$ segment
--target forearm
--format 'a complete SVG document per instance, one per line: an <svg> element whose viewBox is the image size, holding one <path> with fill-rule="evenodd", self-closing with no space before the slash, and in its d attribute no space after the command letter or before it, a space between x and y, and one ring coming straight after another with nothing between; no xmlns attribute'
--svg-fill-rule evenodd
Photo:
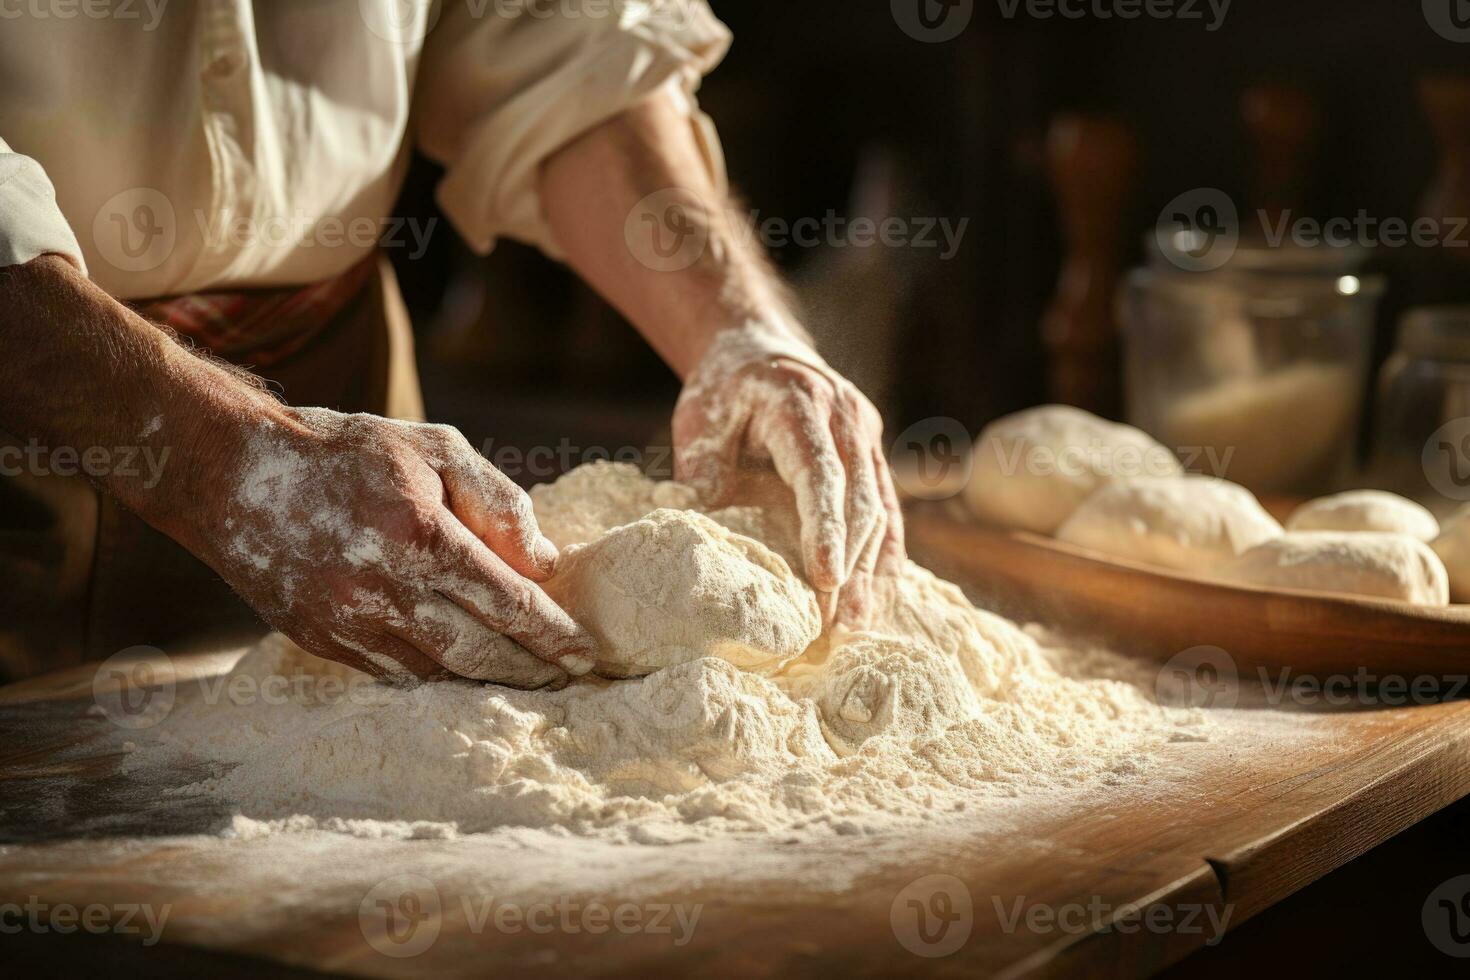
<svg viewBox="0 0 1470 980"><path fill-rule="evenodd" d="M110 463L91 475L125 504L165 532L177 535L180 520L208 488L210 461L227 452L243 434L242 422L279 411L276 401L224 368L198 357L100 290L63 258L48 256L0 271L0 426L53 452L62 447L81 456L92 446L106 450ZM146 451L153 468L136 463Z"/></svg>
<svg viewBox="0 0 1470 980"><path fill-rule="evenodd" d="M755 320L802 337L780 286L754 237L709 174L686 117L661 95L647 101L584 135L555 154L543 168L541 191L546 217L571 266L630 320L682 379L688 375L719 331ZM663 208L677 201L692 248L674 264L687 267L662 269L643 252L639 236L668 230L642 227L641 220L661 220ZM648 196L670 191L656 198L659 214L637 214Z"/></svg>
<svg viewBox="0 0 1470 980"><path fill-rule="evenodd" d="M45 258L0 273L0 427L54 447L150 450L169 461L160 473L89 473L153 526L170 535L221 575L264 619L313 652L392 680L455 675L531 688L567 682L568 672L583 673L596 661L596 643L525 576L549 577L557 553L538 533L530 499L451 429L304 407L286 408L233 368L197 356L102 292L64 260ZM361 559L363 540L380 556Z"/></svg>

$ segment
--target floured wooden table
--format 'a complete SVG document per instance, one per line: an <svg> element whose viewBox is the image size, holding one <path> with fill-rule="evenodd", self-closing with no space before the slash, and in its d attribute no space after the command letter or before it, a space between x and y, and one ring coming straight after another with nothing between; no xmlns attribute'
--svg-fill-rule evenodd
<svg viewBox="0 0 1470 980"><path fill-rule="evenodd" d="M1209 741L1169 744L1139 781L1011 800L987 808L984 820L957 813L902 839L837 838L821 844L609 845L568 836L559 841L399 840L365 840L320 833L250 840L219 837L229 811L208 798L168 794L200 774L122 775L117 751L87 737L107 724L90 714L92 671L79 670L0 691L0 909L15 923L26 908L94 910L98 943L31 927L27 937L63 955L110 965L119 951L155 973L197 971L202 963L286 965L327 972L382 976L734 974L1145 975L1157 970L1470 791L1470 702L1331 706L1309 695L1269 706L1251 683L1241 686L1238 707L1212 709ZM231 658L202 654L176 658L190 676L217 677Z"/></svg>

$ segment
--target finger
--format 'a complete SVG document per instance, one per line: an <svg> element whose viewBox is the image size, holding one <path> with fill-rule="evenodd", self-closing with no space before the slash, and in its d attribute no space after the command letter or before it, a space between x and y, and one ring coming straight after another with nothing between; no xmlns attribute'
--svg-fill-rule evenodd
<svg viewBox="0 0 1470 980"><path fill-rule="evenodd" d="M887 517L875 572L879 575L895 575L900 572L906 557L905 529L902 508L893 482L891 468L881 452L876 447L873 451L878 480L878 489L887 513Z"/></svg>
<svg viewBox="0 0 1470 980"><path fill-rule="evenodd" d="M705 503L712 506L724 503L731 490L733 473L738 464L749 414L729 412L719 417L700 416L699 424L690 423L687 416L677 419L675 426L675 479L695 489Z"/></svg>
<svg viewBox="0 0 1470 980"><path fill-rule="evenodd" d="M809 582L819 591L833 592L840 587L846 577L845 553L846 527L844 512L845 473L834 443L827 413L806 396L798 396L783 407L757 415L752 433L769 453L779 476L793 490L801 523L803 561Z"/></svg>
<svg viewBox="0 0 1470 980"><path fill-rule="evenodd" d="M824 629L831 626L836 620L840 595L838 591L827 591L817 590L814 594L817 601L822 622Z"/></svg>
<svg viewBox="0 0 1470 980"><path fill-rule="evenodd" d="M421 681L442 678L445 672L443 667L410 645L390 635L353 632L351 636L335 632L328 637L306 636L296 642L309 653L353 667L379 680L398 686L414 686Z"/></svg>
<svg viewBox="0 0 1470 980"><path fill-rule="evenodd" d="M678 448L675 453L675 477L677 481L693 488L706 506L719 506L726 502L733 482L732 475L739 459L740 439L725 440L709 435L697 437L693 443Z"/></svg>
<svg viewBox="0 0 1470 980"><path fill-rule="evenodd" d="M544 581L553 575L558 555L556 546L541 533L529 495L475 451L460 437L463 449L450 455L438 468L445 490L447 507L469 530L517 572L536 581Z"/></svg>
<svg viewBox="0 0 1470 980"><path fill-rule="evenodd" d="M492 631L511 638L534 655L577 676L587 673L598 659L597 642L534 583L521 576L463 528L452 523L445 530L439 553L443 562L442 570L430 586ZM443 662L457 673L475 669L475 663Z"/></svg>
<svg viewBox="0 0 1470 980"><path fill-rule="evenodd" d="M408 627L393 631L397 636L458 676L526 690L565 687L571 678L564 670L535 656L507 637L491 631L460 607L437 594L417 604Z"/></svg>
<svg viewBox="0 0 1470 980"><path fill-rule="evenodd" d="M861 629L867 626L872 611L874 574L884 542L884 534L878 533L870 536L848 581L841 590L835 614L836 621L852 629Z"/></svg>
<svg viewBox="0 0 1470 980"><path fill-rule="evenodd" d="M855 416L842 412L834 416L832 427L834 441L845 468L847 477L846 521L847 525L846 552L849 564L845 571L849 578L865 554L869 540L881 536L887 517L879 489L870 443L855 430Z"/></svg>

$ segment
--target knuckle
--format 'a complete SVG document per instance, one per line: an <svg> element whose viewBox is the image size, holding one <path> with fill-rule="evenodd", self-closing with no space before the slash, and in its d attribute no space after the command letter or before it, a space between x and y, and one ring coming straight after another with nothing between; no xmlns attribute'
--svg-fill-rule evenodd
<svg viewBox="0 0 1470 980"><path fill-rule="evenodd" d="M498 469L487 462L482 468L484 491L497 508L517 515L534 513L529 493Z"/></svg>
<svg viewBox="0 0 1470 980"><path fill-rule="evenodd" d="M861 468L857 471L859 478L854 480L852 494L856 506L864 512L879 516L883 515L885 509L875 474L870 466Z"/></svg>
<svg viewBox="0 0 1470 980"><path fill-rule="evenodd" d="M510 585L502 591L498 598L498 616L505 631L515 635L525 635L538 632L539 610L534 594L529 588L517 585Z"/></svg>
<svg viewBox="0 0 1470 980"><path fill-rule="evenodd" d="M537 529L537 523L534 506L529 496L517 488L517 492L508 500L505 515L505 519L511 530L517 533L529 536Z"/></svg>
<svg viewBox="0 0 1470 980"><path fill-rule="evenodd" d="M362 443L358 444L368 448L369 455L362 458L359 473L359 479L383 482L392 487L403 487L411 485L413 478L425 468L423 462L412 446L390 441L377 445ZM379 469L384 478L378 478L368 470Z"/></svg>
<svg viewBox="0 0 1470 980"><path fill-rule="evenodd" d="M837 397L837 403L834 415L856 445L881 432L882 424L877 410L870 401L856 389L850 387L844 389Z"/></svg>
<svg viewBox="0 0 1470 980"><path fill-rule="evenodd" d="M817 404L829 404L833 399L833 390L823 377L808 369L796 365L787 375L787 383L791 390Z"/></svg>
<svg viewBox="0 0 1470 980"><path fill-rule="evenodd" d="M525 491L498 472L488 468L484 479L477 481L477 486L482 498L480 504L495 533L515 537L530 537L536 528L537 522L534 507L530 497Z"/></svg>
<svg viewBox="0 0 1470 980"><path fill-rule="evenodd" d="M875 541L880 539L888 520L886 512L883 508L874 505L865 507L859 522L863 538Z"/></svg>
<svg viewBox="0 0 1470 980"><path fill-rule="evenodd" d="M445 424L434 424L433 427L437 435L447 444L469 450L471 446L468 440L460 430L456 427Z"/></svg>
<svg viewBox="0 0 1470 980"><path fill-rule="evenodd" d="M400 423L411 444L440 456L444 462L459 461L473 455L478 455L463 433L453 426L441 423Z"/></svg>
<svg viewBox="0 0 1470 980"><path fill-rule="evenodd" d="M428 428L434 442L454 456L476 455L473 448L461 431L454 427L444 424L430 424Z"/></svg>
<svg viewBox="0 0 1470 980"><path fill-rule="evenodd" d="M392 441L393 430L386 420L379 417L361 413L340 416L335 425L326 428L330 436L345 445L354 446L373 446Z"/></svg>

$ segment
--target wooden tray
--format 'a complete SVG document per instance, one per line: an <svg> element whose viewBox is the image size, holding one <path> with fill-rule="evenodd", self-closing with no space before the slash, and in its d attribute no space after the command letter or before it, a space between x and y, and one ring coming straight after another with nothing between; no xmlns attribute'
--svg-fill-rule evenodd
<svg viewBox="0 0 1470 980"><path fill-rule="evenodd" d="M938 573L967 586L993 608L1019 619L1045 622L1119 646L1130 653L1165 660L1197 646L1222 647L1241 669L1291 670L1295 674L1322 676L1366 672L1377 677L1463 676L1470 672L1470 605L1427 607L1391 600L1231 585L1115 558L1032 533L979 526L959 518L941 504L913 504L908 511L908 536L913 550L924 555Z"/></svg>

